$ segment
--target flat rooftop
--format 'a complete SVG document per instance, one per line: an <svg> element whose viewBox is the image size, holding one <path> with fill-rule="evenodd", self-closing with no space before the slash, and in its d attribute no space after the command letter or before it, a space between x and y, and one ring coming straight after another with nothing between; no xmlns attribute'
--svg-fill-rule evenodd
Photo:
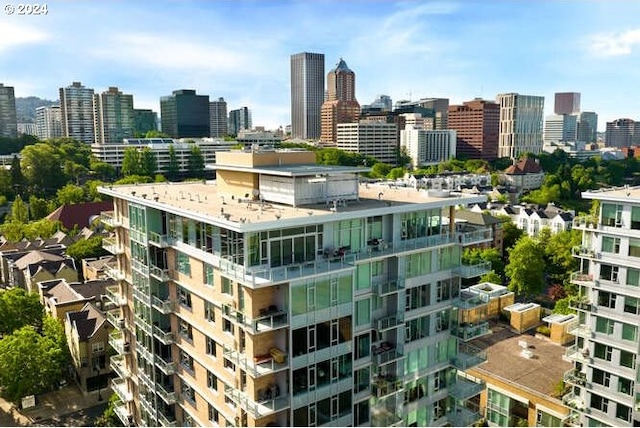
<svg viewBox="0 0 640 428"><path fill-rule="evenodd" d="M487 362L471 370L491 377L518 385L544 395L550 395L555 392L557 383L563 379L563 373L573 368L573 364L563 360L565 348L548 340L541 339L529 334L517 334L504 325L491 326L493 334L488 335L472 340L470 344L487 351ZM528 350L532 352L532 358L528 359L521 355L522 348L519 342L525 341L528 345Z"/></svg>
<svg viewBox="0 0 640 428"><path fill-rule="evenodd" d="M340 203L334 213L332 203L313 204L296 207L277 203L256 201L240 197L232 199L219 195L214 181L200 182L160 183L150 183L130 185L106 186L100 188L102 193L178 214L187 213L191 216L201 216L218 220L223 223L237 226L242 225L241 229L251 230L250 224L302 219L312 216L332 215L338 218L343 212L347 214L368 211L373 215L397 212L404 205L408 211L416 203L431 204L436 208L462 203L466 204L485 201L486 197L482 195L454 195L447 197L436 197L424 190L386 185L359 184L359 199Z"/></svg>
<svg viewBox="0 0 640 428"><path fill-rule="evenodd" d="M582 192L582 197L588 199L601 199L607 201L627 201L633 203L640 203L640 186L625 186L621 187L607 188L597 190L593 190L585 192Z"/></svg>

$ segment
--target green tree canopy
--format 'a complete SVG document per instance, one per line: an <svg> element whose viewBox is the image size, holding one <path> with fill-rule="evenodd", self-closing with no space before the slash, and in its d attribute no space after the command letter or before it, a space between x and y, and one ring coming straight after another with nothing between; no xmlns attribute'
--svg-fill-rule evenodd
<svg viewBox="0 0 640 428"><path fill-rule="evenodd" d="M155 153L149 147L145 147L140 151L139 158L139 171L140 175L149 176L153 176L156 172L158 167Z"/></svg>
<svg viewBox="0 0 640 428"><path fill-rule="evenodd" d="M40 329L44 313L44 308L40 302L38 293L27 293L23 288L11 288L0 291L0 314L3 314L0 318L0 335L5 335L13 333L16 330L26 326L31 326Z"/></svg>
<svg viewBox="0 0 640 428"><path fill-rule="evenodd" d="M50 194L54 192L66 182L66 178L62 170L62 164L60 154L53 146L47 143L38 143L24 148L21 153L22 157L21 164L23 173L29 186L36 192Z"/></svg>
<svg viewBox="0 0 640 428"><path fill-rule="evenodd" d="M170 180L176 180L179 175L180 169L179 164L175 150L174 144L169 144L169 160L167 172L167 178Z"/></svg>
<svg viewBox="0 0 640 428"><path fill-rule="evenodd" d="M83 187L69 183L57 190L57 199L60 204L75 204L80 203L85 201L85 191Z"/></svg>
<svg viewBox="0 0 640 428"><path fill-rule="evenodd" d="M102 246L102 236L97 235L87 239L81 239L72 244L67 248L66 253L75 260L77 264L80 264L82 259L87 258L99 257L110 254Z"/></svg>
<svg viewBox="0 0 640 428"><path fill-rule="evenodd" d="M200 178L204 177L204 166L205 168L204 158L198 145L193 144L190 151L189 156L187 160L187 165L188 171L190 176L194 178Z"/></svg>
<svg viewBox="0 0 640 428"><path fill-rule="evenodd" d="M528 236L522 236L509 253L509 262L504 270L509 280L508 285L509 289L517 294L530 297L538 295L544 290L545 284L545 272L544 249L532 238Z"/></svg>
<svg viewBox="0 0 640 428"><path fill-rule="evenodd" d="M508 250L513 247L520 238L524 235L524 231L518 228L508 215L499 215L498 218L502 220L503 234L503 247L505 251L505 254L507 254Z"/></svg>
<svg viewBox="0 0 640 428"><path fill-rule="evenodd" d="M17 195L12 205L10 217L11 221L19 223L27 223L29 219L29 211L27 206L19 195Z"/></svg>
<svg viewBox="0 0 640 428"><path fill-rule="evenodd" d="M476 264L487 261L491 263L492 270L501 278L504 274L505 266L501 254L497 248L468 248L464 250L462 257L463 264ZM502 279L500 279L498 283L502 283Z"/></svg>

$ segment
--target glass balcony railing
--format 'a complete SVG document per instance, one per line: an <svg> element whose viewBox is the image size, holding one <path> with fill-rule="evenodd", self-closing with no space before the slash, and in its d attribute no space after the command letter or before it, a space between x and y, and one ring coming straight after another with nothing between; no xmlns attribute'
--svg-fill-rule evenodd
<svg viewBox="0 0 640 428"><path fill-rule="evenodd" d="M124 355L130 353L130 347L129 343L124 340L124 336L121 330L113 330L109 335L109 343L116 352L120 355Z"/></svg>
<svg viewBox="0 0 640 428"><path fill-rule="evenodd" d="M149 274L149 268L146 264L139 260L133 259L131 261L131 265L133 269L146 276L150 275Z"/></svg>
<svg viewBox="0 0 640 428"><path fill-rule="evenodd" d="M130 239L142 244L145 245L147 244L147 236L146 231L138 230L131 228L130 230L129 228L129 233Z"/></svg>
<svg viewBox="0 0 640 428"><path fill-rule="evenodd" d="M162 411L158 411L157 414L157 419L161 427L175 427L177 426L177 422L175 416L176 415L165 415Z"/></svg>
<svg viewBox="0 0 640 428"><path fill-rule="evenodd" d="M247 315L227 304L222 304L222 312L223 316L251 333L252 334L260 334L269 331L286 327L289 325L288 314L286 311L281 310L274 306L269 306L269 308L264 310L264 313L253 319Z"/></svg>
<svg viewBox="0 0 640 428"><path fill-rule="evenodd" d="M121 219L115 217L114 212L103 212L101 213L100 214L100 221L112 227L121 227L123 224Z"/></svg>
<svg viewBox="0 0 640 428"><path fill-rule="evenodd" d="M161 248L166 248L174 244L174 239L170 237L166 234L160 234L156 232L151 232L151 230L148 234L148 241L149 243Z"/></svg>
<svg viewBox="0 0 640 428"><path fill-rule="evenodd" d="M579 323L575 320L569 327L567 331L569 332L567 333L577 336L590 338L592 333L591 329L588 325L583 323Z"/></svg>
<svg viewBox="0 0 640 428"><path fill-rule="evenodd" d="M177 399L177 395L175 391L174 392L173 387L164 386L160 383L156 383L156 389L157 393L166 404L171 405L176 403Z"/></svg>
<svg viewBox="0 0 640 428"><path fill-rule="evenodd" d="M129 402L133 400L133 395L128 387L127 381L124 379L113 378L111 381L112 388L122 402Z"/></svg>
<svg viewBox="0 0 640 428"><path fill-rule="evenodd" d="M404 288L404 282L401 280L388 280L377 284L372 284L374 288L374 292L375 292L381 297L394 293L398 292Z"/></svg>
<svg viewBox="0 0 640 428"><path fill-rule="evenodd" d="M144 319L138 314L134 317L134 324L147 334L152 336L153 332L153 329L151 325Z"/></svg>
<svg viewBox="0 0 640 428"><path fill-rule="evenodd" d="M400 349L394 344L387 342L383 342L380 346L376 347L372 347L373 360L375 365L379 367L383 365L389 364L400 360L404 358L404 355L401 349Z"/></svg>
<svg viewBox="0 0 640 428"><path fill-rule="evenodd" d="M404 318L401 312L397 314L392 314L381 318L376 320L375 322L378 332L381 332L392 329L404 324Z"/></svg>
<svg viewBox="0 0 640 428"><path fill-rule="evenodd" d="M588 361L589 355L588 349L580 349L577 345L573 345L566 348L565 353L565 357L571 361L576 361L584 363Z"/></svg>
<svg viewBox="0 0 640 428"><path fill-rule="evenodd" d="M483 392L486 386L485 381L475 382L460 376L458 376L455 383L448 388L449 395L454 398L458 400L466 400L471 398Z"/></svg>
<svg viewBox="0 0 640 428"><path fill-rule="evenodd" d="M111 301L118 306L125 306L127 303L127 298L121 292L119 285L113 285L111 286L107 286L105 290L107 298Z"/></svg>
<svg viewBox="0 0 640 428"><path fill-rule="evenodd" d="M580 396L572 392L567 394L562 397L562 402L567 406L573 409L580 411L585 411L585 404L584 399Z"/></svg>
<svg viewBox="0 0 640 428"><path fill-rule="evenodd" d="M590 299L586 296L579 296L577 297L569 300L569 307L573 309L585 311L589 312L590 311L591 311L592 304L591 299Z"/></svg>
<svg viewBox="0 0 640 428"><path fill-rule="evenodd" d="M129 370L126 365L126 361L124 355L116 355L110 357L110 367L116 374L120 378L125 379L131 376L131 372Z"/></svg>
<svg viewBox="0 0 640 428"><path fill-rule="evenodd" d="M480 349L465 343L459 343L457 355L451 359L451 364L455 367L461 370L467 370L477 366L487 361L486 351Z"/></svg>
<svg viewBox="0 0 640 428"><path fill-rule="evenodd" d="M393 394L404 391L404 383L394 375L375 375L371 382L371 394L378 399L381 399Z"/></svg>
<svg viewBox="0 0 640 428"><path fill-rule="evenodd" d="M476 277L481 276L488 273L492 270L491 266L491 262L485 261L487 262L483 262L471 265L467 265L463 264L453 269L455 274L467 279Z"/></svg>
<svg viewBox="0 0 640 428"><path fill-rule="evenodd" d="M478 412L474 411L464 407L456 407L449 412L445 415L451 426L460 427L467 427L474 426L482 419L482 415Z"/></svg>
<svg viewBox="0 0 640 428"><path fill-rule="evenodd" d="M117 242L116 237L111 237L107 238L102 238L102 246L105 250L114 255L124 254L125 250L124 246Z"/></svg>
<svg viewBox="0 0 640 428"><path fill-rule="evenodd" d="M223 346L223 353L225 357L241 368L246 371L249 376L256 378L271 374L289 368L288 358L278 358L278 362L271 353L260 356L251 357L237 351L227 346ZM278 350L281 355L286 355L285 353L276 348L272 348Z"/></svg>
<svg viewBox="0 0 640 428"><path fill-rule="evenodd" d="M290 406L288 394L269 393L257 401L251 399L243 392L232 387L226 386L225 389L225 395L232 401L250 414L255 418L260 418L288 408Z"/></svg>
<svg viewBox="0 0 640 428"><path fill-rule="evenodd" d="M122 316L120 310L112 310L106 312L107 318L108 321L117 329L124 329L125 327L125 320Z"/></svg>
<svg viewBox="0 0 640 428"><path fill-rule="evenodd" d="M563 376L563 380L567 383L580 386L585 386L587 381L586 373L580 371L575 369L571 369L565 372Z"/></svg>
<svg viewBox="0 0 640 428"><path fill-rule="evenodd" d="M491 242L493 239L493 234L492 229L483 229L467 232L460 232L456 234L459 243L464 246L473 245L487 242Z"/></svg>
<svg viewBox="0 0 640 428"><path fill-rule="evenodd" d="M488 321L484 321L477 323L461 323L461 324L452 326L452 332L460 339L465 342L482 336L491 333L490 326Z"/></svg>
<svg viewBox="0 0 640 428"><path fill-rule="evenodd" d="M169 326L164 329L158 326L154 325L153 328L153 334L155 338L156 338L161 342L166 345L171 345L175 340L175 335L170 329L171 327Z"/></svg>
<svg viewBox="0 0 640 428"><path fill-rule="evenodd" d="M168 361L156 354L156 358L154 360L155 365L161 370L164 374L169 376L175 374L177 367L176 363L172 361Z"/></svg>
<svg viewBox="0 0 640 428"><path fill-rule="evenodd" d="M593 286L594 284L593 276L589 274L580 272L574 272L570 274L570 281L573 283L580 285L589 286Z"/></svg>
<svg viewBox="0 0 640 428"><path fill-rule="evenodd" d="M469 291L461 290L460 294L458 299L453 300L453 306L457 308L466 310L473 309L483 306L488 304L489 296L488 294L482 294L474 293Z"/></svg>
<svg viewBox="0 0 640 428"><path fill-rule="evenodd" d="M124 280L125 278L125 273L116 266L105 266L104 271L107 276L115 280L116 281Z"/></svg>
<svg viewBox="0 0 640 428"><path fill-rule="evenodd" d="M127 404L123 403L120 399L113 402L113 408L114 412L120 420L124 426L131 426L133 421L133 417L131 413L128 408Z"/></svg>
<svg viewBox="0 0 640 428"><path fill-rule="evenodd" d="M169 269L151 265L149 268L149 273L157 279L162 282L166 282L170 280L171 279L169 271Z"/></svg>
<svg viewBox="0 0 640 428"><path fill-rule="evenodd" d="M157 310L163 314L168 314L174 311L175 305L173 300L169 297L163 298L153 295L151 297L151 304L153 308Z"/></svg>

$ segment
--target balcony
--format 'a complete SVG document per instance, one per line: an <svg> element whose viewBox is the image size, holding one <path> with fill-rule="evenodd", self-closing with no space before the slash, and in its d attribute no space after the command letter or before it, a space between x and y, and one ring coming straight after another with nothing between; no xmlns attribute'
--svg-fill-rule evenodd
<svg viewBox="0 0 640 428"><path fill-rule="evenodd" d="M571 251L573 256L579 257L590 258L595 258L596 254L594 250L590 248L583 246L574 246Z"/></svg>
<svg viewBox="0 0 640 428"><path fill-rule="evenodd" d="M489 326L489 322L484 321L477 323L462 323L459 325L454 325L452 328L452 332L460 339L465 342L469 341L487 334L491 333Z"/></svg>
<svg viewBox="0 0 640 428"><path fill-rule="evenodd" d="M173 302L170 297L161 298L152 294L151 299L151 303L152 307L158 311L163 314L168 314L173 312L175 306Z"/></svg>
<svg viewBox="0 0 640 428"><path fill-rule="evenodd" d="M375 406L371 408L371 427L383 427L402 426L403 419L400 414L396 414L393 410L385 408L376 408Z"/></svg>
<svg viewBox="0 0 640 428"><path fill-rule="evenodd" d="M138 230L134 229L130 229L129 231L130 239L145 245L147 244L147 238L146 231Z"/></svg>
<svg viewBox="0 0 640 428"><path fill-rule="evenodd" d="M592 332L590 327L587 324L575 322L568 328L568 333L577 336L588 338L590 338Z"/></svg>
<svg viewBox="0 0 640 428"><path fill-rule="evenodd" d="M130 351L130 344L124 340L124 336L121 330L113 330L109 335L109 343L116 352L120 355L127 355Z"/></svg>
<svg viewBox="0 0 640 428"><path fill-rule="evenodd" d="M170 237L166 234L160 234L156 232L151 232L151 230L148 234L148 242L153 245L160 248L166 248L172 245L174 241L174 239Z"/></svg>
<svg viewBox="0 0 640 428"><path fill-rule="evenodd" d="M465 343L460 343L458 347L458 354L451 359L451 364L457 368L464 371L477 366L487 361L486 351L480 349Z"/></svg>
<svg viewBox="0 0 640 428"><path fill-rule="evenodd" d="M404 386L403 382L393 375L375 375L372 380L371 385L371 393L375 398L381 399L392 394L404 391Z"/></svg>
<svg viewBox="0 0 640 428"><path fill-rule="evenodd" d="M260 315L253 320L240 311L227 304L222 304L222 312L223 316L246 330L252 334L260 334L265 332L287 327L289 323L287 312L279 310L275 305L271 305L266 308L260 310Z"/></svg>
<svg viewBox="0 0 640 428"><path fill-rule="evenodd" d="M175 339L175 334L170 330L171 326L167 326L168 331L154 324L153 329L153 336L159 340L162 343L166 345L170 345L174 343Z"/></svg>
<svg viewBox="0 0 640 428"><path fill-rule="evenodd" d="M157 354L154 360L155 365L166 375L169 376L175 374L177 367L176 363L172 361L166 361L165 359L158 355Z"/></svg>
<svg viewBox="0 0 640 428"><path fill-rule="evenodd" d="M564 358L565 360L581 362L582 363L588 362L589 356L588 349L579 349L575 344L567 348L566 347Z"/></svg>
<svg viewBox="0 0 640 428"><path fill-rule="evenodd" d="M251 399L243 392L228 386L225 386L225 394L229 399L256 418L261 418L282 410L286 409L290 406L287 394L280 395L277 391L271 391L268 388L269 393L263 393L264 397L259 398L257 402Z"/></svg>
<svg viewBox="0 0 640 428"><path fill-rule="evenodd" d="M148 389L154 389L155 387L155 383L152 378L143 367L139 367L137 372L138 378Z"/></svg>
<svg viewBox="0 0 640 428"><path fill-rule="evenodd" d="M164 402L169 405L175 404L177 401L177 395L172 386L165 386L160 383L156 383L156 389L157 393Z"/></svg>
<svg viewBox="0 0 640 428"><path fill-rule="evenodd" d="M460 427L466 427L473 426L482 419L482 415L480 413L476 412L464 407L457 407L453 409L453 410L446 414L446 419L450 422L451 426Z"/></svg>
<svg viewBox="0 0 640 428"><path fill-rule="evenodd" d="M175 427L177 426L177 422L175 416L176 415L165 415L163 411L158 411L157 414L157 419L160 426L165 427Z"/></svg>
<svg viewBox="0 0 640 428"><path fill-rule="evenodd" d="M456 233L458 241L461 245L465 246L474 245L482 243L493 242L493 234L491 229L481 229L478 230L467 232Z"/></svg>
<svg viewBox="0 0 640 428"><path fill-rule="evenodd" d="M574 272L570 274L570 281L578 285L587 286L591 287L595 285L594 284L593 276L589 274L580 272Z"/></svg>
<svg viewBox="0 0 640 428"><path fill-rule="evenodd" d="M137 355L142 357L151 363L155 360L152 353L138 341L137 341L135 346Z"/></svg>
<svg viewBox="0 0 640 428"><path fill-rule="evenodd" d="M131 265L133 269L134 269L145 276L149 276L149 267L143 262L139 260L133 259L131 261Z"/></svg>
<svg viewBox="0 0 640 428"><path fill-rule="evenodd" d="M144 319L138 314L134 317L134 324L146 333L146 334L151 335L153 334L153 329L151 325Z"/></svg>
<svg viewBox="0 0 640 428"><path fill-rule="evenodd" d="M475 382L460 376L458 376L455 383L448 388L449 395L455 399L460 400L466 400L471 398L481 393L485 390L486 385L484 381L479 382Z"/></svg>
<svg viewBox="0 0 640 428"><path fill-rule="evenodd" d="M123 306L127 305L127 298L121 293L119 285L114 285L110 286L107 286L105 292L106 290L106 295L108 299L118 306Z"/></svg>
<svg viewBox="0 0 640 428"><path fill-rule="evenodd" d="M100 221L105 224L112 227L121 227L123 224L121 219L116 217L113 212L104 212L100 213Z"/></svg>
<svg viewBox="0 0 640 428"><path fill-rule="evenodd" d="M170 280L169 269L163 268L161 268L157 266L151 265L149 269L149 271L150 275L151 275L157 279L162 282L166 282Z"/></svg>
<svg viewBox="0 0 640 428"><path fill-rule="evenodd" d="M592 307L592 303L590 299L586 296L579 296L574 299L570 299L569 302L569 307L576 310L580 310L590 312Z"/></svg>
<svg viewBox="0 0 640 428"><path fill-rule="evenodd" d="M463 278L467 279L476 277L481 276L488 273L492 270L490 262L486 261L477 264L471 265L467 265L463 264L455 268L453 272Z"/></svg>
<svg viewBox="0 0 640 428"><path fill-rule="evenodd" d="M380 318L375 321L378 332L381 332L392 329L404 324L404 318L402 314L394 314Z"/></svg>
<svg viewBox="0 0 640 428"><path fill-rule="evenodd" d="M458 299L453 300L453 306L459 309L468 310L477 308L488 304L489 295L485 294L480 294L464 290L461 290L460 295Z"/></svg>
<svg viewBox="0 0 640 428"><path fill-rule="evenodd" d="M404 356L401 350L397 349L396 345L388 342L382 342L380 347L372 346L372 352L374 359L374 364L379 367L380 366L392 363L401 359L405 357Z"/></svg>
<svg viewBox="0 0 640 428"><path fill-rule="evenodd" d="M119 399L123 402L129 402L133 400L133 395L129 389L127 383L126 379L119 379L114 378L111 381L113 391L118 395Z"/></svg>
<svg viewBox="0 0 640 428"><path fill-rule="evenodd" d="M586 373L579 371L575 369L571 369L564 373L563 378L564 382L569 384L581 386L586 386L587 379L586 377Z"/></svg>
<svg viewBox="0 0 640 428"><path fill-rule="evenodd" d="M125 273L116 266L110 266L106 265L104 269L104 273L109 277L116 281L124 280L125 278Z"/></svg>
<svg viewBox="0 0 640 428"><path fill-rule="evenodd" d="M595 230L599 229L599 225L596 218L583 216L579 216L574 218L572 228L580 230Z"/></svg>
<svg viewBox="0 0 640 428"><path fill-rule="evenodd" d="M148 306L149 304L150 306L150 299L148 287L143 288L135 287L133 289L133 294L134 298L138 300L139 302L144 304Z"/></svg>
<svg viewBox="0 0 640 428"><path fill-rule="evenodd" d="M133 417L126 404L119 400L118 400L113 403L113 408L114 412L118 417L122 423L124 427L131 426L133 421Z"/></svg>
<svg viewBox="0 0 640 428"><path fill-rule="evenodd" d="M111 356L110 361L110 368L116 373L119 378L124 379L131 377L131 373L126 365L126 360L124 355L114 355L116 356Z"/></svg>
<svg viewBox="0 0 640 428"><path fill-rule="evenodd" d="M376 285L374 282L374 289L378 296L383 297L391 294L396 293L404 288L402 281L397 281L385 281Z"/></svg>
<svg viewBox="0 0 640 428"><path fill-rule="evenodd" d="M120 310L111 310L113 311L108 311L106 312L107 320L117 329L124 329L126 324L124 318L123 318Z"/></svg>
<svg viewBox="0 0 640 428"><path fill-rule="evenodd" d="M584 399L572 392L567 394L562 397L562 402L567 406L573 409L577 410L581 412L585 410L585 404Z"/></svg>
<svg viewBox="0 0 640 428"><path fill-rule="evenodd" d="M241 353L225 345L223 348L223 353L225 357L241 368L246 371L249 376L256 378L271 374L288 368L289 366L288 360L286 357L278 362L271 353L260 356L248 357L245 353Z"/></svg>
<svg viewBox="0 0 640 428"><path fill-rule="evenodd" d="M102 247L111 254L116 255L124 254L125 250L124 246L118 243L116 237L111 237L107 238L102 238Z"/></svg>

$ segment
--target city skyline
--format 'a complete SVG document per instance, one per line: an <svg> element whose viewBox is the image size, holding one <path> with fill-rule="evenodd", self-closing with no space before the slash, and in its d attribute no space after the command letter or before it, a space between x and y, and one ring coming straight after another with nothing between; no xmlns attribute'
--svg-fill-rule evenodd
<svg viewBox="0 0 640 428"><path fill-rule="evenodd" d="M379 93L389 95L393 100L438 97L449 98L452 105L480 97L494 101L497 94L509 92L545 96L545 115L552 114L554 92L581 92L581 110L598 112L601 132L607 122L621 118L640 120L640 109L628 94L640 75L640 26L634 21L640 12L640 4L629 2L475 2L304 2L288 1L275 3L243 2L162 2L112 3L49 2L47 16L1 16L0 75L5 85L15 87L15 97L34 96L55 100L59 89L77 80L100 93L113 85L134 96L135 108L150 108L159 113L160 97L178 89L193 89L214 99L225 97L230 111L247 105L253 112L254 123L271 129L290 124L290 56L301 51L324 53L325 73L342 57L358 75L356 97L362 105L371 103ZM332 20L324 20L326 9L331 8Z"/></svg>

